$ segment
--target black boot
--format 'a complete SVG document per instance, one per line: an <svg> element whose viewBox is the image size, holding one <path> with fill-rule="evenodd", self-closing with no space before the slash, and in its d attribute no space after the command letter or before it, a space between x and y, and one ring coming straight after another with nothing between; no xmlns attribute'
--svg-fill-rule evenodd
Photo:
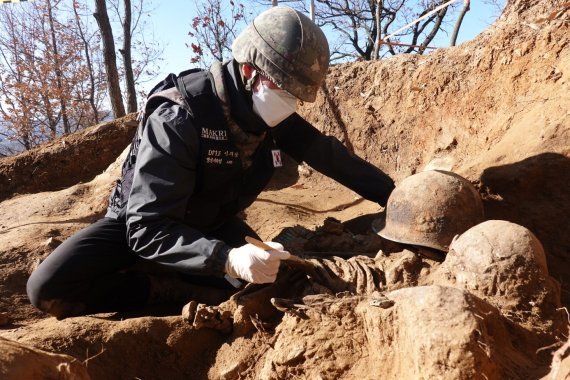
<svg viewBox="0 0 570 380"><path fill-rule="evenodd" d="M199 303L209 305L217 305L229 298L236 290L232 289L221 289L213 287L209 287L192 283L185 280L176 274L169 274L165 275L150 275L150 292L148 300L148 305L167 304L184 305L193 300Z"/></svg>

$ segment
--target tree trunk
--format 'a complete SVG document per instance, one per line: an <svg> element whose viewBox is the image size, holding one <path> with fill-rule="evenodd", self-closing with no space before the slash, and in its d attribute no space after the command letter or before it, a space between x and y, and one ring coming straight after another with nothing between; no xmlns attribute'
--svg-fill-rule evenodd
<svg viewBox="0 0 570 380"><path fill-rule="evenodd" d="M375 22L376 20L376 32L374 48L372 56L372 59L378 59L379 57L380 48L381 44L381 19L383 4L383 0L377 0L376 3Z"/></svg>
<svg viewBox="0 0 570 380"><path fill-rule="evenodd" d="M137 104L135 84L134 75L132 66L131 45L131 21L132 15L131 0L124 0L124 21L122 26L123 30L123 48L119 50L123 58L124 63L127 99L127 113L137 112Z"/></svg>
<svg viewBox="0 0 570 380"><path fill-rule="evenodd" d="M113 113L116 119L125 115L125 111L122 98L116 60L115 48L112 30L107 11L105 0L95 0L95 4L96 6L94 16L101 32L103 47L104 62L106 71L107 81Z"/></svg>
<svg viewBox="0 0 570 380"><path fill-rule="evenodd" d="M455 46L459 30L465 15L470 9L470 0L464 0L464 6L456 22L450 41L450 46Z"/></svg>
<svg viewBox="0 0 570 380"><path fill-rule="evenodd" d="M67 102L65 98L68 94L64 94L61 66L56 35L54 22L52 8L51 0L47 1L48 18L53 50L54 56L54 65L56 78L57 92L57 96L59 99L61 107L61 111L63 123L64 134L68 134L71 130L68 117L67 110ZM54 131L53 139L57 136L55 129Z"/></svg>
<svg viewBox="0 0 570 380"><path fill-rule="evenodd" d="M76 5L75 1L72 5L79 34L81 38L84 47L86 62L89 72L90 89L89 92L89 102L91 109L93 113L93 120L95 124L99 123L99 114L97 106L95 102L95 78L93 65L91 61L91 55L89 49L89 44L86 37L81 25L79 16Z"/></svg>

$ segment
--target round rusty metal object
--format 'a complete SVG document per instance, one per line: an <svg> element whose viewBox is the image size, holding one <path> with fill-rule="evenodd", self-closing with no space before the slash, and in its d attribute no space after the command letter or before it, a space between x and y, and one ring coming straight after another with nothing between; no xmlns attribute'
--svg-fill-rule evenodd
<svg viewBox="0 0 570 380"><path fill-rule="evenodd" d="M464 178L452 172L437 170L432 170L419 173L406 178L396 187L390 196L387 203L384 217L374 222L373 228L381 237L396 242L432 248L446 252L454 237L463 233L468 229L484 220L483 205L479 194L472 184Z"/></svg>

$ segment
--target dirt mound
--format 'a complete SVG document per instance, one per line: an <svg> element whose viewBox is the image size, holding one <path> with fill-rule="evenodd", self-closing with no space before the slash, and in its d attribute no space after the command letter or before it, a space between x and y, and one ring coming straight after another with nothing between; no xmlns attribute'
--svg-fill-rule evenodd
<svg viewBox="0 0 570 380"><path fill-rule="evenodd" d="M91 127L81 132L64 136L44 145L17 155L0 159L0 202L17 194L36 193L46 191L61 190L81 182L88 182L107 168L130 142L136 127L136 114L131 114L123 118Z"/></svg>
<svg viewBox="0 0 570 380"><path fill-rule="evenodd" d="M566 188L570 180L569 7L564 0L549 1L510 1L498 22L471 42L423 56L402 55L387 60L333 66L315 104L303 106L301 113L323 131L337 136L348 146L399 181L426 168L449 169L467 178L482 195L486 219L516 223L532 232L543 246L548 273L544 271L544 258L518 253L510 258L461 256L454 250L448 257L391 243L377 236L369 227L382 211L377 204L359 199L353 193L302 165L277 181L246 212L246 220L266 240L278 240L314 265L310 274L284 267L276 284L269 286L250 286L219 305L196 305L184 315L143 317L137 314L108 314L57 321L31 308L25 294L25 281L35 266L61 241L103 214L110 189L119 172L122 156L92 181L57 190L91 178L110 163L97 167L102 147L94 145L79 164L66 153L65 169L51 153L57 144L34 151L30 157L0 160L0 174L20 185L2 185L1 194L33 193L9 197L1 202L0 239L0 312L4 319L0 336L44 350L71 355L83 363L92 379L147 378L351 378L538 379L550 372L560 379L567 375L567 344L552 362L552 353L566 341L568 318L561 305L570 306L570 194ZM132 128L96 127L123 136L113 157L131 140ZM37 162L45 164L42 187L29 179ZM2 349L0 363L10 363ZM66 177L67 165L78 170ZM87 131L76 142L91 137ZM516 280L510 288L511 273Z"/></svg>
<svg viewBox="0 0 570 380"><path fill-rule="evenodd" d="M512 347L506 324L499 312L470 294L458 289L433 286L400 289L386 294L395 304L388 308L375 306L374 297L348 297L322 296L309 300L304 304L306 317L302 319L292 315L286 315L275 331L270 334L259 334L256 345L265 349L243 350L224 346L218 352L215 366L210 372L210 378L225 378L241 364L240 373L246 378L274 379L295 377L316 379L345 378L353 379L374 378L396 379L403 378L491 379L524 377L527 370L535 365L530 358L524 357ZM518 373L512 371L513 366L518 368Z"/></svg>
<svg viewBox="0 0 570 380"><path fill-rule="evenodd" d="M31 348L26 346L0 337L0 347L2 351L0 358L0 374L4 380L38 379L89 380L89 376L86 369L75 358L65 355L55 354Z"/></svg>

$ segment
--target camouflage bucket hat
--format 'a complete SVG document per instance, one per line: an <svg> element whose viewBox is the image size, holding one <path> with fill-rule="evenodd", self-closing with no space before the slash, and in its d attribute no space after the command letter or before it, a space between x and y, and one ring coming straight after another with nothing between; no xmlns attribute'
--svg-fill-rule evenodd
<svg viewBox="0 0 570 380"><path fill-rule="evenodd" d="M259 15L235 40L232 47L233 55L237 62L252 64L277 85L303 101L311 102L315 100L318 89L325 77L329 64L329 48L327 40L321 29L305 15L288 7L272 7Z"/></svg>

